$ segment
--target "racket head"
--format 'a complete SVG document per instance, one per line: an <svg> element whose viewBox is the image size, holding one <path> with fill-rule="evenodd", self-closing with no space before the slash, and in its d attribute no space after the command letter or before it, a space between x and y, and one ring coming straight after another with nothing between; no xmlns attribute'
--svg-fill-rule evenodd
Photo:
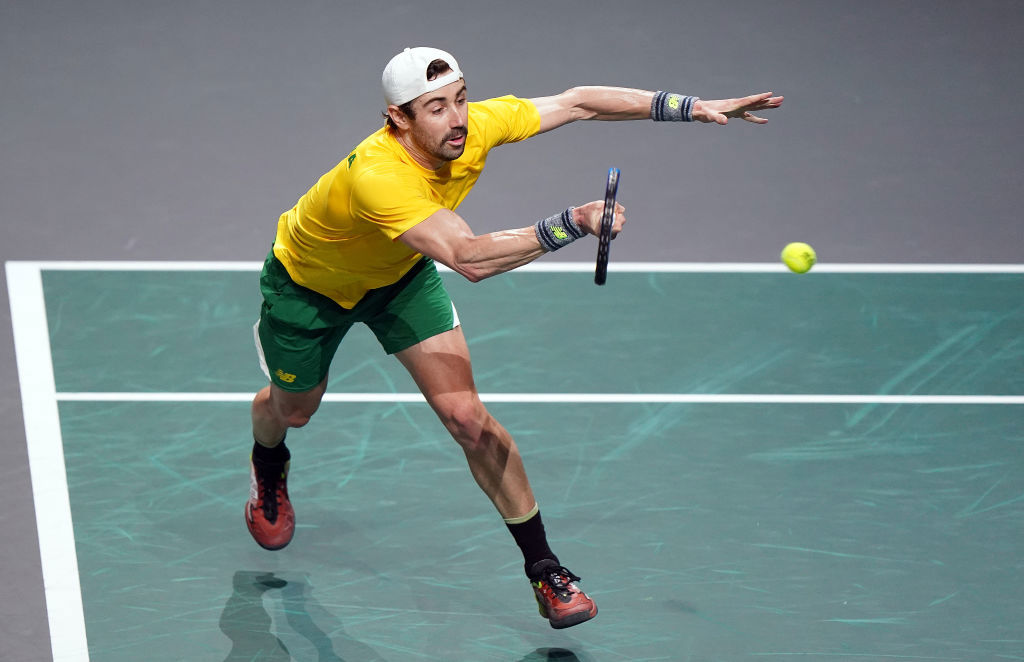
<svg viewBox="0 0 1024 662"><path fill-rule="evenodd" d="M620 172L618 168L613 167L608 170L605 195L598 245L595 274L595 284L600 285L606 284L607 270L612 230L614 220L617 192Z"/></svg>

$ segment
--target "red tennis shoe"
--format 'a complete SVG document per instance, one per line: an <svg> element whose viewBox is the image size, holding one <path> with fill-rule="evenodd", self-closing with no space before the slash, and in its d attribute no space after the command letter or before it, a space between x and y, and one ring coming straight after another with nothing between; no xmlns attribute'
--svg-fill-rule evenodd
<svg viewBox="0 0 1024 662"><path fill-rule="evenodd" d="M278 550L288 545L294 535L295 521L294 511L288 496L287 485L287 478L289 463L268 463L255 459L251 459L251 477L250 496L245 507L245 518L248 529L255 541L262 547L269 550Z"/></svg>
<svg viewBox="0 0 1024 662"><path fill-rule="evenodd" d="M598 609L593 600L578 588L575 583L581 579L553 560L546 560L535 563L530 570L529 575L541 615L548 619L552 628L561 629L577 625L591 619L597 615Z"/></svg>

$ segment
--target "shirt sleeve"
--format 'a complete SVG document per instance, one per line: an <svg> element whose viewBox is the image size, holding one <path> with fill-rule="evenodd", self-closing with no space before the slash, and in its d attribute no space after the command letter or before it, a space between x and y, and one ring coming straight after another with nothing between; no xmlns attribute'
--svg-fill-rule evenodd
<svg viewBox="0 0 1024 662"><path fill-rule="evenodd" d="M354 218L374 225L392 241L445 206L439 197L422 178L396 170L383 170L370 170L362 173L351 189L351 213Z"/></svg>
<svg viewBox="0 0 1024 662"><path fill-rule="evenodd" d="M511 96L504 96L474 103L475 111L480 114L482 120L479 124L483 132L484 141L488 149L503 144L521 141L538 133L540 129L540 113L531 101Z"/></svg>

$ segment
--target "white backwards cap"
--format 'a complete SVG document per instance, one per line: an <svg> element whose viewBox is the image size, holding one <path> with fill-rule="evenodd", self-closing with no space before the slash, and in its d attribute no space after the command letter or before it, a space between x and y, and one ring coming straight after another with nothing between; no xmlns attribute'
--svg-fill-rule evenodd
<svg viewBox="0 0 1024 662"><path fill-rule="evenodd" d="M430 92L463 78L459 65L452 55L442 50L428 47L405 48L406 49L391 59L383 71L382 84L385 99L388 104L399 106L412 100L425 93ZM448 64L452 71L439 76L433 80L427 80L427 67L432 61L441 59Z"/></svg>

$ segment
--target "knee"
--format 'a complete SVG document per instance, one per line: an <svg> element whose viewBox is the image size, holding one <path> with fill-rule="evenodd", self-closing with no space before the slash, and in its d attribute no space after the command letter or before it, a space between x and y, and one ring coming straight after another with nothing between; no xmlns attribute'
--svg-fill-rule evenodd
<svg viewBox="0 0 1024 662"><path fill-rule="evenodd" d="M271 394L266 404L273 417L280 424L292 428L297 428L305 426L319 407L320 401L319 397L310 397L296 398L288 396L282 397L274 397L275 394Z"/></svg>
<svg viewBox="0 0 1024 662"><path fill-rule="evenodd" d="M288 410L282 413L281 418L286 425L290 428L299 428L304 426L308 423L315 412L315 407L312 411L303 409L294 409Z"/></svg>
<svg viewBox="0 0 1024 662"><path fill-rule="evenodd" d="M478 398L468 398L448 404L438 412L443 423L455 440L466 449L478 448L485 443L488 436L486 432L491 417Z"/></svg>
<svg viewBox="0 0 1024 662"><path fill-rule="evenodd" d="M301 402L303 403L279 403L277 409L278 419L291 428L299 428L305 426L310 420L319 407L319 402L313 403Z"/></svg>

